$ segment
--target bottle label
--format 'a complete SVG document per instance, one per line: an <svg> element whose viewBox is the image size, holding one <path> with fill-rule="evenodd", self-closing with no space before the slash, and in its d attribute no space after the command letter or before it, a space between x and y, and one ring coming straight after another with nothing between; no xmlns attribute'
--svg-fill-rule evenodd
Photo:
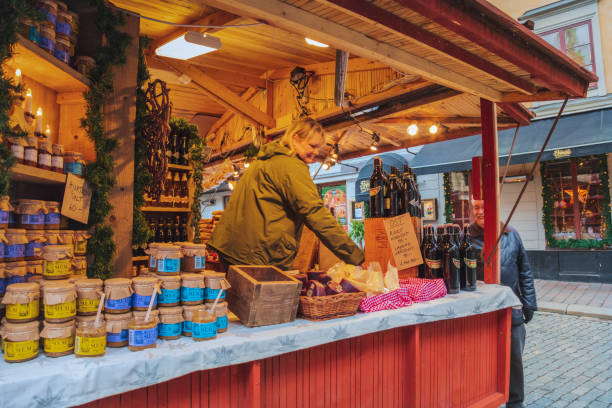
<svg viewBox="0 0 612 408"><path fill-rule="evenodd" d="M69 275L71 270L71 262L69 258L64 260L52 261L44 261L44 267L43 274L49 276L58 276Z"/></svg>
<svg viewBox="0 0 612 408"><path fill-rule="evenodd" d="M27 162L31 162L35 163L37 162L38 154L37 150L34 148L28 148L24 150L24 160Z"/></svg>
<svg viewBox="0 0 612 408"><path fill-rule="evenodd" d="M223 315L225 316L218 316L216 322L217 330L224 329L228 327L228 319L227 315Z"/></svg>
<svg viewBox="0 0 612 408"><path fill-rule="evenodd" d="M192 331L192 327L193 325L191 321L187 320L186 319L183 323L183 332L187 333L191 333Z"/></svg>
<svg viewBox="0 0 612 408"><path fill-rule="evenodd" d="M8 224L9 222L9 211L1 210L0 211L0 224Z"/></svg>
<svg viewBox="0 0 612 408"><path fill-rule="evenodd" d="M152 256L150 256L149 259L149 267L152 268L156 268L156 259Z"/></svg>
<svg viewBox="0 0 612 408"><path fill-rule="evenodd" d="M437 269L441 268L441 260L437 260L427 259L426 257L425 261L428 268L433 269Z"/></svg>
<svg viewBox="0 0 612 408"><path fill-rule="evenodd" d="M106 299L105 302L105 309L117 310L130 309L132 306L132 297L130 296L125 298L119 299Z"/></svg>
<svg viewBox="0 0 612 408"><path fill-rule="evenodd" d="M38 158L38 162L39 166L45 166L50 168L51 166L51 154L49 153L43 152L45 153L39 153Z"/></svg>
<svg viewBox="0 0 612 408"><path fill-rule="evenodd" d="M51 305L44 305L44 312L45 318L64 318L71 317L76 315L76 301L72 301Z"/></svg>
<svg viewBox="0 0 612 408"><path fill-rule="evenodd" d="M25 251L26 245L24 244L17 244L13 245L6 245L5 250L5 257L8 258L23 258L25 255Z"/></svg>
<svg viewBox="0 0 612 408"><path fill-rule="evenodd" d="M221 289L217 289L205 288L204 293L204 299L209 300L215 300L220 292L221 290L221 294L220 299L225 299L225 290Z"/></svg>
<svg viewBox="0 0 612 408"><path fill-rule="evenodd" d="M121 342L128 341L129 336L128 335L128 330L124 329L120 331L122 332L117 333L107 332L107 342L117 343Z"/></svg>
<svg viewBox="0 0 612 408"><path fill-rule="evenodd" d="M180 289L174 289L170 290L161 288L161 293L158 297L158 302L160 305L167 304L175 303L179 302L180 298Z"/></svg>
<svg viewBox="0 0 612 408"><path fill-rule="evenodd" d="M464 260L468 268L474 269L477 268L477 259L474 259L464 258Z"/></svg>
<svg viewBox="0 0 612 408"><path fill-rule="evenodd" d="M102 354L105 352L106 344L106 336L94 337L86 337L76 336L75 341L75 354L86 356L93 356Z"/></svg>
<svg viewBox="0 0 612 408"><path fill-rule="evenodd" d="M39 39L39 32L36 26L31 26L30 29L30 37L29 35L30 40L34 42L34 43L38 43Z"/></svg>
<svg viewBox="0 0 612 408"><path fill-rule="evenodd" d="M63 157L58 155L53 155L52 158L51 163L51 167L53 168L60 169L63 171L64 164Z"/></svg>
<svg viewBox="0 0 612 408"><path fill-rule="evenodd" d="M158 260L157 267L157 271L160 272L172 273L179 272L180 270L180 258L164 258L166 259Z"/></svg>
<svg viewBox="0 0 612 408"><path fill-rule="evenodd" d="M45 221L45 214L41 212L37 214L22 214L21 217L21 224L24 225L44 225Z"/></svg>
<svg viewBox="0 0 612 408"><path fill-rule="evenodd" d="M206 323L198 323L192 322L192 336L196 338L206 339L209 338L214 338L217 334L217 330L216 321Z"/></svg>
<svg viewBox="0 0 612 408"><path fill-rule="evenodd" d="M4 351L5 360L10 361L23 360L35 357L38 353L39 349L39 340L32 340L30 341L15 342L9 341L3 341Z"/></svg>
<svg viewBox="0 0 612 408"><path fill-rule="evenodd" d="M39 299L35 299L28 303L16 304L6 304L6 318L16 320L25 320L34 318L38 317L40 309Z"/></svg>
<svg viewBox="0 0 612 408"><path fill-rule="evenodd" d="M139 329L135 330L133 329L129 329L129 345L138 347L143 346L150 346L156 343L158 335L158 329L157 324L155 327L147 329Z"/></svg>
<svg viewBox="0 0 612 408"><path fill-rule="evenodd" d="M36 249L42 249L43 245L41 242L34 241L30 241L26 246L25 255L27 257L33 257L37 256L37 252Z"/></svg>
<svg viewBox="0 0 612 408"><path fill-rule="evenodd" d="M66 338L44 338L44 351L48 353L59 353L73 350L75 345L75 340L74 335Z"/></svg>
<svg viewBox="0 0 612 408"><path fill-rule="evenodd" d="M452 261L454 265L457 269L460 269L461 265L460 259L453 258Z"/></svg>
<svg viewBox="0 0 612 408"><path fill-rule="evenodd" d="M57 212L50 212L44 215L44 223L47 225L59 225L60 223L60 214Z"/></svg>
<svg viewBox="0 0 612 408"><path fill-rule="evenodd" d="M380 191L381 190L381 186L377 186L377 187L370 188L370 197L376 196Z"/></svg>
<svg viewBox="0 0 612 408"><path fill-rule="evenodd" d="M18 159L24 160L24 145L14 144L12 145L11 146L12 155Z"/></svg>
<svg viewBox="0 0 612 408"><path fill-rule="evenodd" d="M204 300L205 290L201 288L181 287L181 300L184 301L200 301Z"/></svg>
<svg viewBox="0 0 612 408"><path fill-rule="evenodd" d="M95 299L88 299L78 298L77 301L77 310L79 313L96 312L99 306L100 300L99 298Z"/></svg>
<svg viewBox="0 0 612 408"><path fill-rule="evenodd" d="M149 304L151 301L151 296L145 296L134 293L133 292L132 298L133 296L132 304L133 302L133 307L148 308ZM153 306L154 308L157 304L157 296L155 296L153 302Z"/></svg>
<svg viewBox="0 0 612 408"><path fill-rule="evenodd" d="M159 328L159 336L163 336L168 337L181 335L181 334L183 330L183 324L181 323L167 324L160 323Z"/></svg>
<svg viewBox="0 0 612 408"><path fill-rule="evenodd" d="M200 256L194 256L194 268L197 269L201 269L205 268L205 258Z"/></svg>

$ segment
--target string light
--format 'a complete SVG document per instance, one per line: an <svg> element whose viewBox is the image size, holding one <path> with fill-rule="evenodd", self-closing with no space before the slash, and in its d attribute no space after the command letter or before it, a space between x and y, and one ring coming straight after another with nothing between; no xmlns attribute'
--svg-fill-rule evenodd
<svg viewBox="0 0 612 408"><path fill-rule="evenodd" d="M373 132L372 135L372 139L371 143L370 148L372 151L377 151L378 149L378 147L377 147L380 141L380 136L375 132Z"/></svg>
<svg viewBox="0 0 612 408"><path fill-rule="evenodd" d="M408 126L407 131L407 132L410 136L414 136L416 135L418 131L418 127L416 123L412 123L412 124Z"/></svg>
<svg viewBox="0 0 612 408"><path fill-rule="evenodd" d="M324 170L328 170L330 167L329 163L328 162L324 162L322 166L322 167Z"/></svg>
<svg viewBox="0 0 612 408"><path fill-rule="evenodd" d="M240 176L239 175L239 171L238 166L234 164L233 167L234 168L233 175L236 177Z"/></svg>
<svg viewBox="0 0 612 408"><path fill-rule="evenodd" d="M244 166L245 168L249 168L250 166L250 161L246 161L244 164Z"/></svg>
<svg viewBox="0 0 612 408"><path fill-rule="evenodd" d="M432 134L436 134L438 131L438 126L436 124L432 124L429 129L429 133Z"/></svg>

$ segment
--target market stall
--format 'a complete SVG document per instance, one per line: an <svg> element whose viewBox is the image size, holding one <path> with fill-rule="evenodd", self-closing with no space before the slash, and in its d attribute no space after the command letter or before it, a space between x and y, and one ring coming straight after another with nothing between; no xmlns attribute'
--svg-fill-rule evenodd
<svg viewBox="0 0 612 408"><path fill-rule="evenodd" d="M488 3L475 0L458 7L454 2L399 1L349 1L209 0L206 5L169 1L163 8L130 0L98 1L95 8L73 1L32 1L42 16L21 7L6 25L20 31L6 40L14 53L2 56L5 89L12 101L2 118L2 167L8 170L0 179L0 230L7 236L2 269L4 320L2 330L5 361L0 364L0 406L118 405L123 406L447 406L497 407L508 398L510 308L521 304L511 291L499 284L499 211L497 129L530 122L531 114L520 102L582 97L595 77ZM321 165L330 166L344 159L482 133L481 185L485 206L485 282L472 291L420 271L423 279L412 280L423 262L421 212L416 194L410 200L414 208L372 214L366 223L366 266L375 283L347 274L332 285L317 279L327 272L314 269L316 243L303 238L295 266L300 276L257 269L248 278L236 268L223 275L215 257L206 259L204 246L223 212L199 223L202 191L237 184L262 145L280 137L292 120L305 115L318 120L328 132L329 151ZM354 310L324 316L305 312L309 297L319 291L321 295L358 297ZM277 293L249 289L283 282L282 300L293 307L276 310L261 293ZM197 56L176 55L176 41L205 47L209 53ZM443 289L430 298L411 294L409 286L438 285ZM256 318L256 304L270 308L276 324ZM381 281L391 263L400 269L394 284ZM453 225L443 228L449 240L459 240ZM301 315L326 321L295 320L299 303ZM27 256L26 246L42 245Z"/></svg>

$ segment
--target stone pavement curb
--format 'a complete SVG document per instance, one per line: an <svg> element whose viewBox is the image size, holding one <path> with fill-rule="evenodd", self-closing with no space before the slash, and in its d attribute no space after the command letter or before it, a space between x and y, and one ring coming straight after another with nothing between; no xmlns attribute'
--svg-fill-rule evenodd
<svg viewBox="0 0 612 408"><path fill-rule="evenodd" d="M569 304L556 302L538 301L538 311L549 312L563 314L592 317L609 320L612 320L612 308L605 308L574 304Z"/></svg>

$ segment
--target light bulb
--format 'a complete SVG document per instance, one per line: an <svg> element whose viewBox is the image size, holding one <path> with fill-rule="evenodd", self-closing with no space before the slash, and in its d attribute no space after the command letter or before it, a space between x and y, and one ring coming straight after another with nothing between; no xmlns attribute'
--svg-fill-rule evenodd
<svg viewBox="0 0 612 408"><path fill-rule="evenodd" d="M414 124L409 125L407 129L408 134L412 136L416 135L418 131L418 127L417 125L413 123Z"/></svg>
<svg viewBox="0 0 612 408"><path fill-rule="evenodd" d="M232 191L234 190L234 186L233 181L229 180L231 181L228 181L228 188Z"/></svg>
<svg viewBox="0 0 612 408"><path fill-rule="evenodd" d="M429 129L429 133L432 134L436 134L438 130L438 126L436 124L432 124Z"/></svg>
<svg viewBox="0 0 612 408"><path fill-rule="evenodd" d="M326 48L330 46L329 45L324 43L319 42L306 37L305 40L309 45L311 45L322 48Z"/></svg>
<svg viewBox="0 0 612 408"><path fill-rule="evenodd" d="M377 151L377 147L375 145L371 145L370 148L372 151Z"/></svg>
<svg viewBox="0 0 612 408"><path fill-rule="evenodd" d="M249 168L250 165L250 161L249 163L248 161L244 163L244 166L245 168Z"/></svg>
<svg viewBox="0 0 612 408"><path fill-rule="evenodd" d="M330 166L329 165L326 161L325 163L323 163L322 167L324 170L328 170Z"/></svg>

